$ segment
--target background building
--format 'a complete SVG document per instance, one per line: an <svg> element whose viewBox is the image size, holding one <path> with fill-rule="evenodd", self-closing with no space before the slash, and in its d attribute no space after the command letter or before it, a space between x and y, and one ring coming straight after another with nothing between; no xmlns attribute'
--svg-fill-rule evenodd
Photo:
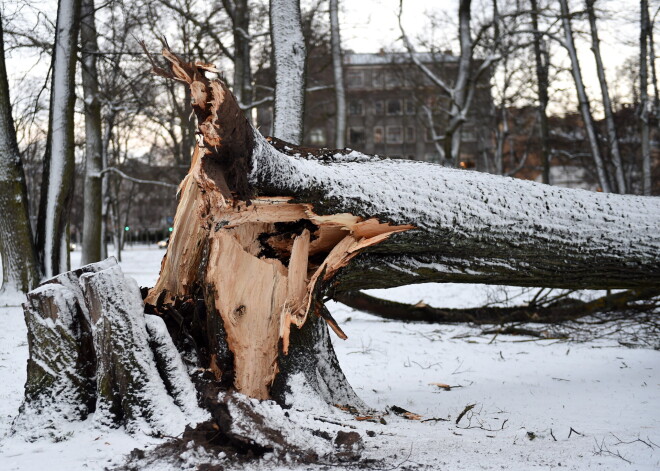
<svg viewBox="0 0 660 471"><path fill-rule="evenodd" d="M439 162L441 154L438 148L443 142L434 142L432 128L438 136L442 136L448 120L449 98L442 90L431 82L412 62L407 53L393 53L359 54L346 52L343 59L346 90L347 114L346 146L363 152L397 158L403 158ZM309 57L303 145L320 147L335 147L335 105L334 82L330 56ZM466 168L478 167L480 153L488 151L494 122L489 73L483 73L477 85L474 100L462 129L462 143L460 160ZM448 51L439 54L421 53L417 57L450 85L457 75L458 58ZM263 106L257 109L257 123L262 133L269 136L272 132L272 106Z"/></svg>

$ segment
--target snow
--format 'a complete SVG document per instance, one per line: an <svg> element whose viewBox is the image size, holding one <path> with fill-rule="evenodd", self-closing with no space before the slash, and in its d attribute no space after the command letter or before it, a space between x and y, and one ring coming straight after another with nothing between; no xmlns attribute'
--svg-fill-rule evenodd
<svg viewBox="0 0 660 471"><path fill-rule="evenodd" d="M362 399L382 412L393 404L420 415L424 421L410 421L392 413L382 416L386 423L355 421L351 415L323 406L304 394L304 382L289 400L297 405L290 412L290 421L328 431L358 431L365 443L363 458L386 459L384 468L440 469L620 469L653 470L660 466L660 351L622 348L614 338L579 343L506 336L484 337L471 327L415 324L385 321L331 302L330 310L349 337L344 341L333 338L340 362L348 378ZM31 443L6 435L21 402L27 355L26 331L20 306L0 307L0 435L0 470L40 471L46 463L50 471L79 469L100 470L120 463L133 448L148 449L164 441L139 434L130 436L122 430L96 429L90 421L73 425L68 440L57 443L42 440ZM392 299L450 307L467 307L495 301L504 292L517 297L510 302L521 302L529 293L498 287L428 284L369 292ZM123 252L122 269L144 286L155 283L163 251L150 247L130 247ZM277 422L285 421L280 410L269 403L262 403L258 411ZM240 469L287 470L294 466L267 461ZM186 454L186 469L193 469L196 460L208 457L203 450L193 449ZM457 417L470 403L476 406L456 424ZM149 466L160 471L179 468L162 464ZM430 383L444 383L455 387L448 392ZM72 253L72 264L76 266L81 253ZM303 430L299 432L299 439L310 438ZM227 466L221 456L215 462ZM298 434L289 427L286 434ZM324 469L304 466L299 469Z"/></svg>

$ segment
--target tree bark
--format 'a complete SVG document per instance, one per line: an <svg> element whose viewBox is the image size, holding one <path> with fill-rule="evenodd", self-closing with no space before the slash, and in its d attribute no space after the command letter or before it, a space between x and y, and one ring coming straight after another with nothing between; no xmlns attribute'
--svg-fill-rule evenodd
<svg viewBox="0 0 660 471"><path fill-rule="evenodd" d="M206 351L204 367L214 371L217 379L254 398L274 398L282 383L292 387L298 372L293 366L307 362L319 373L328 357L329 345L307 361L301 343L311 319L321 319L342 338L344 334L324 308L323 297L361 289L430 281L478 282L577 288L651 287L660 284L660 202L656 199L556 188L527 181L446 168L421 162L383 159L354 152L304 148L272 138L265 140L242 115L238 104L223 82L206 78L204 64L187 64L167 49L163 52L173 69L154 68L158 74L189 84L201 134L190 171L181 184L173 231L158 281L145 301L157 311L175 309L180 300L203 309L209 334L197 349ZM351 391L337 374L333 389ZM320 395L324 386L317 381L315 387ZM316 334L316 345L323 336Z"/></svg>
<svg viewBox="0 0 660 471"><path fill-rule="evenodd" d="M641 14L640 25L640 121L642 160L642 194L647 196L651 195L652 182L651 176L650 137L649 114L649 108L650 104L648 96L648 44L649 30L650 26L647 0L641 0L640 5Z"/></svg>
<svg viewBox="0 0 660 471"><path fill-rule="evenodd" d="M73 190L74 170L74 120L76 53L80 15L81 0L59 0L54 51L47 150L44 160L37 232L37 244L44 275L51 277L66 270L69 264L68 255L68 221Z"/></svg>
<svg viewBox="0 0 660 471"><path fill-rule="evenodd" d="M124 425L128 430L157 435L178 435L186 424L199 422L207 417L198 407L195 389L162 320L154 315L145 315L141 294L134 280L125 277L113 258L56 276L28 294L28 301L24 306L28 334L29 356L25 400L12 427L13 433L31 440L43 437L59 440L66 438L68 423L84 419L94 412L94 422L104 426Z"/></svg>
<svg viewBox="0 0 660 471"><path fill-rule="evenodd" d="M608 181L606 169L602 158L589 101L585 89L579 62L573 38L573 34L567 0L560 0L561 11L564 34L564 43L570 58L572 66L572 72L576 88L577 95L585 129L596 169L599 184L602 191L608 193L610 192L610 186Z"/></svg>
<svg viewBox="0 0 660 471"><path fill-rule="evenodd" d="M338 0L330 0L330 13L331 35L332 51L333 69L335 89L336 115L335 144L336 148L341 149L345 147L346 124L346 100L343 73L343 56L341 48L341 42L339 21L338 14Z"/></svg>
<svg viewBox="0 0 660 471"><path fill-rule="evenodd" d="M85 182L84 186L82 255L81 264L85 265L102 260L102 203L103 197L101 172L103 168L102 155L103 150L101 106L99 98L98 76L96 61L98 51L94 0L83 0L81 15L81 32L82 54L81 68L84 94L86 151L85 156Z"/></svg>
<svg viewBox="0 0 660 471"><path fill-rule="evenodd" d="M270 0L270 18L276 81L275 91L273 131L274 136L292 143L300 145L303 133L304 98L305 92L305 72L306 50L301 23L300 0Z"/></svg>
<svg viewBox="0 0 660 471"><path fill-rule="evenodd" d="M542 36L539 30L539 26L538 22L539 12L537 0L531 0L531 9L532 25L534 33L534 51L539 104L540 128L541 151L542 175L542 182L546 184L550 184L550 163L549 132L547 112L547 107L549 100L548 90L549 86L549 55L542 41Z"/></svg>
<svg viewBox="0 0 660 471"><path fill-rule="evenodd" d="M15 291L26 292L36 286L39 280L39 273L35 247L33 241L28 209L27 190L20 152L18 147L12 114L7 73L4 56L4 42L2 25L0 23L0 215L0 258L2 262L2 282L0 286L0 293Z"/></svg>

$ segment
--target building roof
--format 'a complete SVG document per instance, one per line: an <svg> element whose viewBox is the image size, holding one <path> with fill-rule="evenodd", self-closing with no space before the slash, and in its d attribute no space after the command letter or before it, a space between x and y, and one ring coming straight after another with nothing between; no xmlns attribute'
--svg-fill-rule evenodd
<svg viewBox="0 0 660 471"><path fill-rule="evenodd" d="M343 61L344 65L382 65L410 63L411 61L408 53L404 52L390 52L368 53L355 53L348 51L344 55ZM422 62L430 63L439 62L456 62L459 58L451 54L440 52L434 53L426 52L414 53Z"/></svg>

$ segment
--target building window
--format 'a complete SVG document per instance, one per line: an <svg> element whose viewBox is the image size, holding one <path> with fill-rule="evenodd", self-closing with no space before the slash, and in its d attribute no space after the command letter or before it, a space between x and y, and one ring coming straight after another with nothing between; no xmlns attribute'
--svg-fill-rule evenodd
<svg viewBox="0 0 660 471"><path fill-rule="evenodd" d="M387 71L389 72L385 72L384 76L385 84L386 88L392 88L396 87L400 85L400 81L398 76L393 72L391 71Z"/></svg>
<svg viewBox="0 0 660 471"><path fill-rule="evenodd" d="M384 81L383 80L383 75L381 71L375 70L377 71L373 71L373 76L372 84L374 88L383 88Z"/></svg>
<svg viewBox="0 0 660 471"><path fill-rule="evenodd" d="M379 100L374 102L374 115L381 116L384 114L383 107L383 101Z"/></svg>
<svg viewBox="0 0 660 471"><path fill-rule="evenodd" d="M353 100L349 102L349 115L363 115L363 104L362 100Z"/></svg>
<svg viewBox="0 0 660 471"><path fill-rule="evenodd" d="M387 101L387 114L390 115L400 115L402 112L402 104L400 99L391 99Z"/></svg>
<svg viewBox="0 0 660 471"><path fill-rule="evenodd" d="M365 133L363 127L351 127L348 131L348 141L350 145L363 145L365 142Z"/></svg>
<svg viewBox="0 0 660 471"><path fill-rule="evenodd" d="M315 128L310 131L309 136L309 141L311 145L316 146L322 146L326 144L325 131L321 128Z"/></svg>
<svg viewBox="0 0 660 471"><path fill-rule="evenodd" d="M405 102L405 111L407 115L414 115L416 111L415 109L415 105L414 100L408 98Z"/></svg>
<svg viewBox="0 0 660 471"><path fill-rule="evenodd" d="M405 138L406 142L415 142L415 127L411 126L407 126L406 129L406 133Z"/></svg>
<svg viewBox="0 0 660 471"><path fill-rule="evenodd" d="M364 82L364 77L362 71L352 71L347 73L347 84L349 88L359 88L363 86Z"/></svg>
<svg viewBox="0 0 660 471"><path fill-rule="evenodd" d="M387 134L386 138L388 143L393 144L399 144L403 142L403 132L401 126L387 126Z"/></svg>
<svg viewBox="0 0 660 471"><path fill-rule="evenodd" d="M379 127L374 127L373 138L373 140L375 144L379 144L384 142L384 131L383 127L377 126Z"/></svg>

